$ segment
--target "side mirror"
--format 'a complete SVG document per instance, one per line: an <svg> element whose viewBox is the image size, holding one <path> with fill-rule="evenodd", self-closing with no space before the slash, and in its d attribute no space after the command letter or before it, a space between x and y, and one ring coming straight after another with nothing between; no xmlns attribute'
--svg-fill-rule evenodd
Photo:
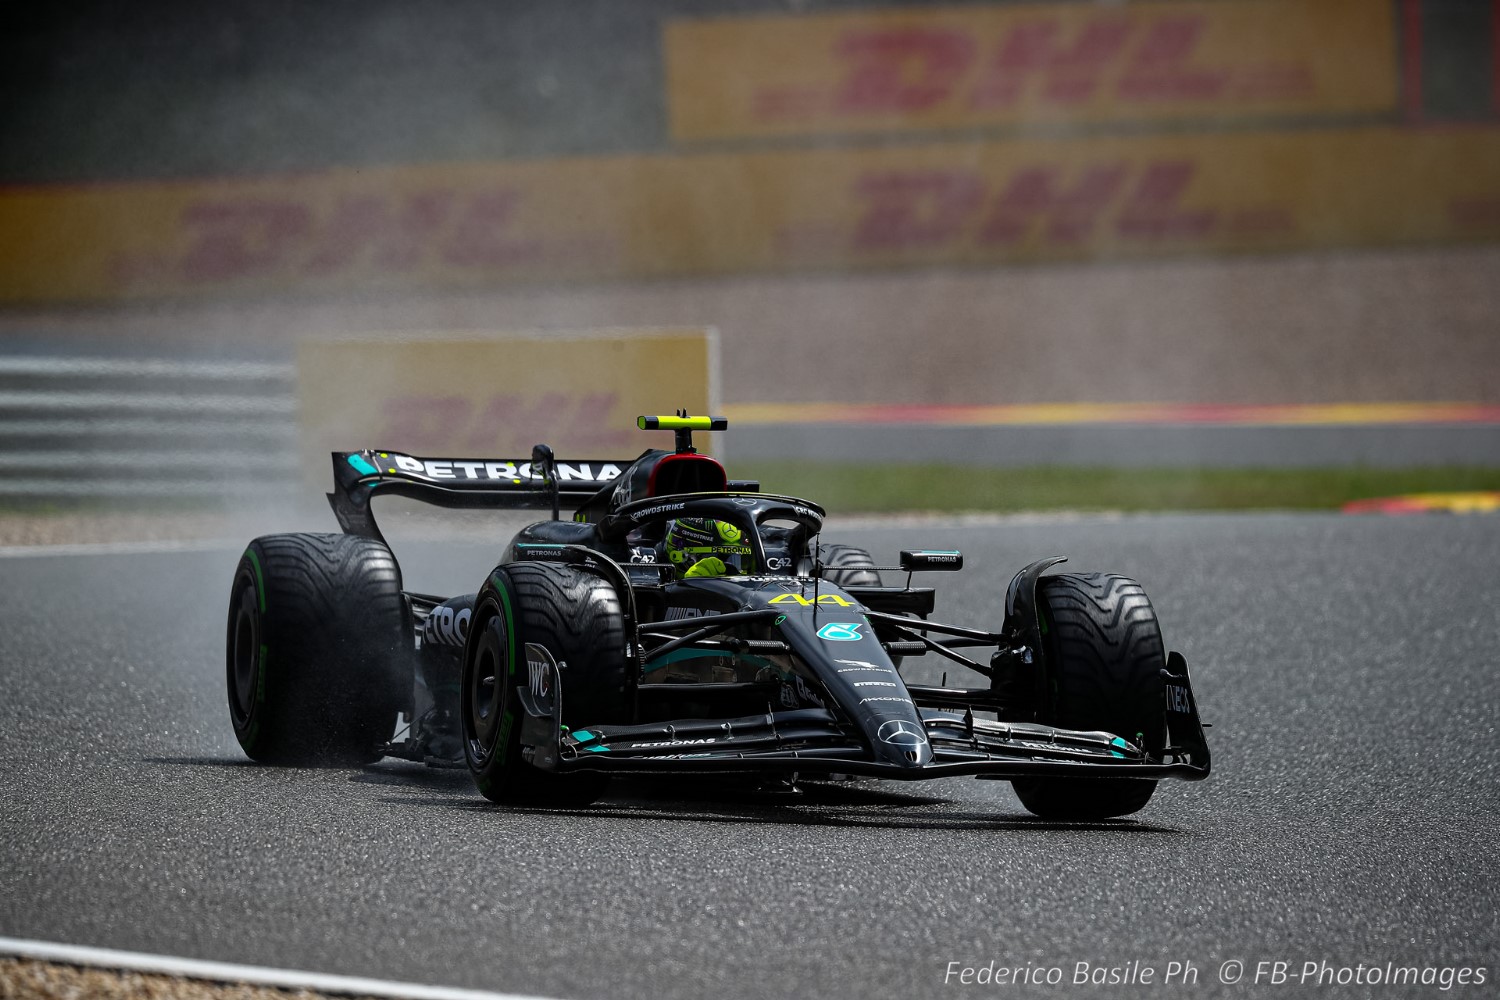
<svg viewBox="0 0 1500 1000"><path fill-rule="evenodd" d="M531 469L533 477L541 480L542 484L550 491L552 520L560 520L560 489L557 477L555 458L552 450L547 444L538 444L533 447L532 454Z"/></svg>
<svg viewBox="0 0 1500 1000"><path fill-rule="evenodd" d="M907 572L928 571L960 571L963 567L963 556L959 550L902 550L900 554L900 569Z"/></svg>

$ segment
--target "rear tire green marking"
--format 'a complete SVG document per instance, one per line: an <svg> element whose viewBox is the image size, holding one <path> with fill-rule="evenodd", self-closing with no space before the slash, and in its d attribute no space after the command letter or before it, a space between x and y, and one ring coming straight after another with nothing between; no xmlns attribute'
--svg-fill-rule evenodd
<svg viewBox="0 0 1500 1000"><path fill-rule="evenodd" d="M257 587L259 610L263 615L266 611L265 587L262 570L257 555L253 549L246 549L245 556L251 563Z"/></svg>

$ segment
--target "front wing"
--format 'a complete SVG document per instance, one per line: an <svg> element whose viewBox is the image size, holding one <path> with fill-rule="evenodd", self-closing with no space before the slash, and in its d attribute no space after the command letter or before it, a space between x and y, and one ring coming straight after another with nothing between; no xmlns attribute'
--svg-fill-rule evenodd
<svg viewBox="0 0 1500 1000"><path fill-rule="evenodd" d="M560 714L561 677L552 663L549 698L523 697L522 743L533 748L531 762L540 769L562 773L585 771L638 774L766 771L864 775L904 781L966 775L998 779L1035 777L1122 778L1202 780L1210 775L1210 757L1183 657L1173 653L1164 672L1168 747L1155 758L1117 734L1068 730L1032 723L1007 723L974 719L971 712L922 709L924 733L892 732L891 742L927 740L933 751L930 763L906 766L873 755L854 728L826 709L798 709L732 719L700 719L626 726L606 725L564 730L555 721Z"/></svg>

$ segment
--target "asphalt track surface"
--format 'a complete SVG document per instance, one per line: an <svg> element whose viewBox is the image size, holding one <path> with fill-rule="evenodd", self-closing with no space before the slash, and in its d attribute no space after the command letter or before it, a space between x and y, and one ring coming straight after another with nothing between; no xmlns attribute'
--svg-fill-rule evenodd
<svg viewBox="0 0 1500 1000"><path fill-rule="evenodd" d="M223 700L223 607L237 551L0 559L0 827L0 935L425 983L582 997L871 997L1034 995L1494 996L1500 953L1500 822L1497 818L1500 620L1500 517L1206 516L853 526L839 536L889 559L900 546L963 547L971 568L946 580L938 611L951 620L993 623L1008 575L1033 556L1069 553L1074 568L1125 570L1143 581L1156 603L1169 645L1191 661L1216 761L1209 782L1165 785L1134 820L1064 825L1028 819L1006 784L965 779L807 788L799 794L629 784L588 812L508 811L483 802L465 774L390 762L364 769L277 769L248 764L233 741ZM1199 981L1184 988L1073 986L1047 988L943 985L948 962L979 966L1059 967L1070 984L1078 962L1109 965L1193 962ZM1256 961L1487 968L1485 987L1252 986ZM436 545L402 553L412 588L472 589L495 549ZM1220 966L1246 961L1245 981L1221 985Z"/></svg>

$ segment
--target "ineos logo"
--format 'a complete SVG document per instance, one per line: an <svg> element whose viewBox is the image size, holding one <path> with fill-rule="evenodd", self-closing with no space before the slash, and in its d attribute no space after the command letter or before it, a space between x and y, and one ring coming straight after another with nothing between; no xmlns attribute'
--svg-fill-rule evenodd
<svg viewBox="0 0 1500 1000"><path fill-rule="evenodd" d="M1167 707L1168 711L1186 714L1191 714L1191 702L1186 688L1180 685L1168 684L1165 689Z"/></svg>

